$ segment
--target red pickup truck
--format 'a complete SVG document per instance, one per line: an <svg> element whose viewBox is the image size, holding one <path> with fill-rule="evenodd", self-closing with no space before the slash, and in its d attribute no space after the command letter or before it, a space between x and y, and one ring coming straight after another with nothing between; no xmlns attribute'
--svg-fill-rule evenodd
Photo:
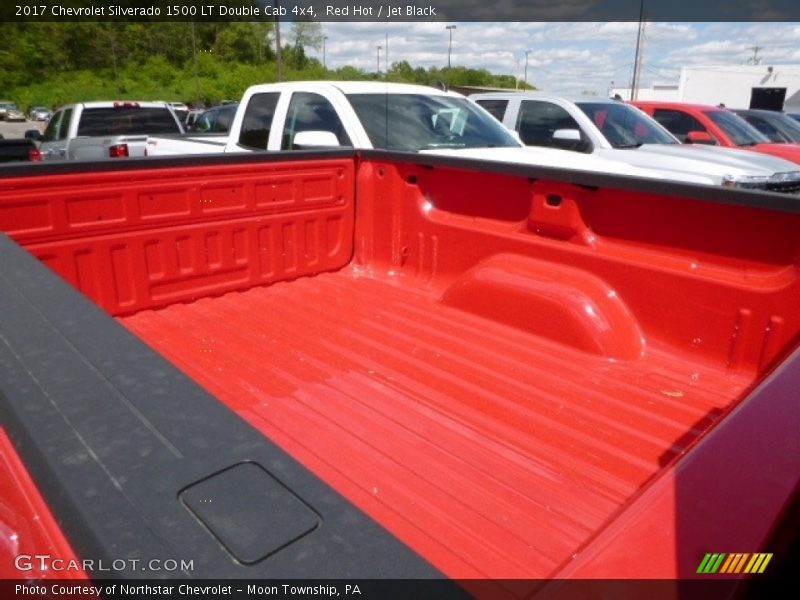
<svg viewBox="0 0 800 600"><path fill-rule="evenodd" d="M707 555L772 555L763 577L780 570L796 540L790 527L800 479L800 206L788 196L552 169L481 163L452 157L344 151L134 160L86 167L76 163L9 167L0 172L0 381L0 578L144 577L169 564L171 578L386 578L527 579L539 585L549 578L712 577Z"/></svg>
<svg viewBox="0 0 800 600"><path fill-rule="evenodd" d="M772 142L764 135L732 111L716 106L671 102L649 101L635 101L631 103L652 117L684 143L716 144L727 147L736 147L777 156L800 164L800 144L781 144Z"/></svg>

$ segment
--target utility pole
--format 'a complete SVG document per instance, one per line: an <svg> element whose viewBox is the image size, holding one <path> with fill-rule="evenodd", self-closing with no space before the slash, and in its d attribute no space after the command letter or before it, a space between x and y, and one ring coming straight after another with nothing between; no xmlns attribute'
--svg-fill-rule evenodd
<svg viewBox="0 0 800 600"><path fill-rule="evenodd" d="M449 32L448 58L448 62L447 64L449 70L451 67L451 62L452 40L453 30L457 29L457 25L449 25L445 27Z"/></svg>
<svg viewBox="0 0 800 600"><path fill-rule="evenodd" d="M279 12L279 0L274 0L275 15L274 22L276 41L276 54L277 76L277 81L281 82L283 78L283 67L282 52L280 36L280 22L278 14Z"/></svg>
<svg viewBox="0 0 800 600"><path fill-rule="evenodd" d="M639 78L641 59L641 50L644 27L644 0L640 0L640 6L639 23L638 28L633 71L631 86L631 96L630 100L636 100L638 94Z"/></svg>
<svg viewBox="0 0 800 600"><path fill-rule="evenodd" d="M524 83L527 87L527 82L528 62L528 58L531 51L530 49L526 49L525 52L525 56L524 77Z"/></svg>
<svg viewBox="0 0 800 600"><path fill-rule="evenodd" d="M198 108L200 104L200 94L199 71L197 52L196 41L195 22L191 21L191 32L192 50L194 74L195 86L195 103L194 108Z"/></svg>
<svg viewBox="0 0 800 600"><path fill-rule="evenodd" d="M381 44L376 46L377 54L377 76L380 77L380 52L382 48Z"/></svg>

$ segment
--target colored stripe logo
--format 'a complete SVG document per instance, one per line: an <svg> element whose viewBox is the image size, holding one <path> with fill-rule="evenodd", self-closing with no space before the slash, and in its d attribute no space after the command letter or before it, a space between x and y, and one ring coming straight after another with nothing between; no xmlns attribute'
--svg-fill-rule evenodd
<svg viewBox="0 0 800 600"><path fill-rule="evenodd" d="M774 554L770 553L707 553L702 560L696 571L699 574L752 574L763 573Z"/></svg>

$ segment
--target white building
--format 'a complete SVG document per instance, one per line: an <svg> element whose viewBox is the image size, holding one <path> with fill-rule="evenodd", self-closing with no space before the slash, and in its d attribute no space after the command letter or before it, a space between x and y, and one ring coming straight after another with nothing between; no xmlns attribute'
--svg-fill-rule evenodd
<svg viewBox="0 0 800 600"><path fill-rule="evenodd" d="M731 108L747 108L752 107L782 109L789 111L800 111L800 65L735 65L682 67L678 84L655 84L649 88L639 88L637 99L645 100L677 101L716 105L722 103ZM612 94L618 94L624 99L631 99L631 88L612 89Z"/></svg>
<svg viewBox="0 0 800 600"><path fill-rule="evenodd" d="M647 88L639 88L638 92L637 99L642 101L653 100L676 102L680 101L678 84L658 82ZM612 89L612 95L619 94L622 98L626 100L630 99L630 88L624 88L616 89Z"/></svg>

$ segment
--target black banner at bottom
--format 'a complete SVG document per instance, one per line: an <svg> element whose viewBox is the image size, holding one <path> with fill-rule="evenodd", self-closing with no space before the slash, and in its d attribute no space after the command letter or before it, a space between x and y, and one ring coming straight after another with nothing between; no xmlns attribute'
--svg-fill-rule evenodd
<svg viewBox="0 0 800 600"><path fill-rule="evenodd" d="M611 600L706 600L778 597L788 593L800 598L800 581L750 580L745 581L725 578L683 580L388 580L365 579L342 580L67 580L0 580L0 599L62 600L130 600L137 599L201 600L229 598L233 600L298 600L332 598L363 600L460 600L464 599L489 600L523 599L560 600L606 599Z"/></svg>

